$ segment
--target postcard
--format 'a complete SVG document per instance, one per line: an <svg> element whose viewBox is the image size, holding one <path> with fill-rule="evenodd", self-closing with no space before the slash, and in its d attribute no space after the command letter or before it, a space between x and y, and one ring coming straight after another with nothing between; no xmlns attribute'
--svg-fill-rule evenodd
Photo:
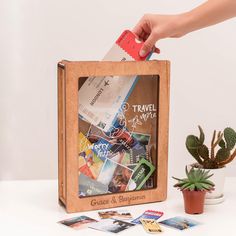
<svg viewBox="0 0 236 236"><path fill-rule="evenodd" d="M182 217L177 216L177 217L170 218L159 222L159 223L164 225L167 226L180 230L184 230L198 225L201 223L198 222L188 218Z"/></svg>
<svg viewBox="0 0 236 236"><path fill-rule="evenodd" d="M112 144L106 140L102 138L100 138L97 142L92 145L92 149L94 153L104 161L105 161L105 160L110 152L110 147L111 149Z"/></svg>
<svg viewBox="0 0 236 236"><path fill-rule="evenodd" d="M143 146L149 145L150 141L150 135L148 134L139 133L135 132L132 132L131 136L135 139Z"/></svg>
<svg viewBox="0 0 236 236"><path fill-rule="evenodd" d="M57 222L59 223L72 228L75 229L79 229L83 228L88 227L90 223L93 223L98 221L96 220L86 216L77 216L79 217L75 217L64 220Z"/></svg>
<svg viewBox="0 0 236 236"><path fill-rule="evenodd" d="M145 157L147 156L146 153L147 153L146 146L143 146L138 143L139 144L137 144L131 149L130 150L130 164L135 164L139 162L140 160L144 158L144 159L148 159Z"/></svg>
<svg viewBox="0 0 236 236"><path fill-rule="evenodd" d="M109 158L111 160L120 164L128 167L129 168L128 166L130 165L130 154L128 152L122 151L120 152L113 153L108 155L107 158Z"/></svg>
<svg viewBox="0 0 236 236"><path fill-rule="evenodd" d="M91 143L87 138L82 132L79 132L78 135L78 153L79 153L88 149L91 145Z"/></svg>
<svg viewBox="0 0 236 236"><path fill-rule="evenodd" d="M102 138L108 141L110 140L110 137L103 131L95 126L91 124L90 128L87 135L89 140L93 143L97 142L98 140Z"/></svg>
<svg viewBox="0 0 236 236"><path fill-rule="evenodd" d="M119 152L115 153L109 154L107 158L117 163L122 164L124 161L123 160L125 156L125 153L121 152Z"/></svg>
<svg viewBox="0 0 236 236"><path fill-rule="evenodd" d="M99 215L101 219L107 219L109 218L121 220L127 220L132 219L132 217L131 213L125 210L120 210L116 211L112 210L110 210L106 211L98 212Z"/></svg>
<svg viewBox="0 0 236 236"><path fill-rule="evenodd" d="M104 219L99 222L93 223L89 225L89 229L90 228L102 231L114 233L118 233L127 229L136 225L128 222L127 222L119 220L113 219Z"/></svg>
<svg viewBox="0 0 236 236"><path fill-rule="evenodd" d="M104 184L105 185L109 185L109 184L111 181L113 177L113 175L118 164L108 159L106 159L104 163L103 167L97 179L97 181L98 181Z"/></svg>
<svg viewBox="0 0 236 236"><path fill-rule="evenodd" d="M87 150L80 153L79 154L79 171L85 175L93 179L97 179L98 176L102 168L104 162L90 149L87 149Z"/></svg>
<svg viewBox="0 0 236 236"><path fill-rule="evenodd" d="M79 179L79 196L82 197L96 195L104 194L108 193L108 186L101 183L95 180L94 180L87 176L81 173L80 172Z"/></svg>
<svg viewBox="0 0 236 236"><path fill-rule="evenodd" d="M130 169L113 161L109 159L107 159L104 164L102 169L99 175L97 180L105 185L108 185L108 191L111 192L121 192L126 191L127 186L133 173L134 172Z"/></svg>
<svg viewBox="0 0 236 236"><path fill-rule="evenodd" d="M114 144L114 143L118 143L117 138L116 140L116 135L118 132L119 128L115 128L108 132L104 132L104 131L91 124L87 134L87 138L88 138L90 142L94 143L100 140L101 139L103 139Z"/></svg>

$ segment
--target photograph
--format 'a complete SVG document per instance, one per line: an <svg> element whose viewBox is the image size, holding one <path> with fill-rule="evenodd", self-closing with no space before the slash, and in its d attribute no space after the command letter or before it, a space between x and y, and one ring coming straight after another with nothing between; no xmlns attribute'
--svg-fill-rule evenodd
<svg viewBox="0 0 236 236"><path fill-rule="evenodd" d="M108 159L106 159L104 163L103 167L97 179L97 181L98 181L104 184L105 185L109 185L109 184L111 181L113 177L113 175L118 164Z"/></svg>
<svg viewBox="0 0 236 236"><path fill-rule="evenodd" d="M135 139L140 143L140 145L144 146L149 145L150 140L150 136L149 134L145 134L134 132L132 132L131 136Z"/></svg>
<svg viewBox="0 0 236 236"><path fill-rule="evenodd" d="M111 211L106 211L98 212L99 215L101 219L107 219L109 218L121 220L127 220L132 219L132 217L131 213L125 210L120 210L116 211L110 210Z"/></svg>
<svg viewBox="0 0 236 236"><path fill-rule="evenodd" d="M200 223L191 219L190 219L183 217L172 217L174 218L170 218L163 221L160 221L159 223L164 225L167 226L180 230L184 230L195 226L199 225Z"/></svg>
<svg viewBox="0 0 236 236"><path fill-rule="evenodd" d="M88 149L80 153L79 154L79 171L85 175L93 179L97 179L98 176L102 168L104 162L90 149Z"/></svg>
<svg viewBox="0 0 236 236"><path fill-rule="evenodd" d="M98 230L103 231L114 233L118 233L131 227L135 226L135 224L129 223L124 221L113 219L104 219L102 221L90 224L89 227L90 228Z"/></svg>
<svg viewBox="0 0 236 236"><path fill-rule="evenodd" d="M72 228L75 229L79 229L87 227L90 223L93 223L98 221L96 220L86 216L77 216L79 217L75 217L64 220L57 222L59 223Z"/></svg>
<svg viewBox="0 0 236 236"><path fill-rule="evenodd" d="M122 164L124 157L124 153L122 152L117 152L115 153L111 153L106 157L109 159L117 163Z"/></svg>
<svg viewBox="0 0 236 236"><path fill-rule="evenodd" d="M78 135L78 144L77 142L78 148L78 153L80 153L88 149L89 149L89 148L91 145L91 143L85 135L81 132L79 132Z"/></svg>
<svg viewBox="0 0 236 236"><path fill-rule="evenodd" d="M128 165L130 165L131 157L129 152L124 150L123 148L122 150L115 153L109 154L107 158L122 165L127 166L129 169Z"/></svg>
<svg viewBox="0 0 236 236"><path fill-rule="evenodd" d="M136 164L143 158L149 160L149 149L150 138L151 136L147 134L144 134L132 132L131 135L132 139L135 140L134 145L128 150L125 152L129 153L130 157L130 162L127 164Z"/></svg>
<svg viewBox="0 0 236 236"><path fill-rule="evenodd" d="M105 161L107 157L111 152L110 150L112 146L112 144L108 141L106 139L100 138L97 142L93 143L92 148L93 152L103 161Z"/></svg>
<svg viewBox="0 0 236 236"><path fill-rule="evenodd" d="M140 145L138 142L133 148L129 150L130 156L130 164L137 164L140 160L144 158L144 159L148 159L147 157L147 153L146 146Z"/></svg>
<svg viewBox="0 0 236 236"><path fill-rule="evenodd" d="M111 139L108 134L107 136L106 133L100 129L95 126L91 124L89 130L87 134L89 141L93 143L97 142L98 140L102 138L107 140L108 142Z"/></svg>
<svg viewBox="0 0 236 236"><path fill-rule="evenodd" d="M108 158L105 162L103 167L97 180L102 183L106 185L108 185L108 191L111 192L121 192L126 191L127 186L133 173L134 172L130 169L129 169L126 167L114 162L109 159Z"/></svg>
<svg viewBox="0 0 236 236"><path fill-rule="evenodd" d="M104 194L108 193L108 186L101 183L81 173L80 172L79 179L79 197L91 196L96 195Z"/></svg>

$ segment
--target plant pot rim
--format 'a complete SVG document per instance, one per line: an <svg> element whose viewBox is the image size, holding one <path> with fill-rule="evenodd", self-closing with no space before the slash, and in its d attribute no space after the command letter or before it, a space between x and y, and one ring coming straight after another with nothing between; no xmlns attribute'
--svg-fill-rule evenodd
<svg viewBox="0 0 236 236"><path fill-rule="evenodd" d="M225 165L222 167L217 168L213 168L209 169L210 168L205 168L198 163L197 162L195 163L190 164L191 167L198 168L193 165L198 164L200 169L211 170L215 170L222 169L226 168L226 165Z"/></svg>
<svg viewBox="0 0 236 236"><path fill-rule="evenodd" d="M190 190L184 189L186 190L181 190L179 191L186 192L202 192L200 193L205 192L209 192L211 191L203 190Z"/></svg>

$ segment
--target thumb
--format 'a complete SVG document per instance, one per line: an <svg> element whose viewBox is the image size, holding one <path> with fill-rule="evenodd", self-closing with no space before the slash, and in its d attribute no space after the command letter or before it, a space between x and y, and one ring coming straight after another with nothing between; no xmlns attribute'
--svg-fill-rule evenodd
<svg viewBox="0 0 236 236"><path fill-rule="evenodd" d="M156 35L155 37L154 33L151 33L144 43L139 53L141 57L144 57L151 51L157 40Z"/></svg>

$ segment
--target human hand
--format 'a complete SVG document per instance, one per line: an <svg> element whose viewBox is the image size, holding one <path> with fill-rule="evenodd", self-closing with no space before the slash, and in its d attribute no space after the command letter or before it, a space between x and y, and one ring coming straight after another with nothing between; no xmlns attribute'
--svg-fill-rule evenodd
<svg viewBox="0 0 236 236"><path fill-rule="evenodd" d="M183 22L184 17L183 19L182 15L165 15L149 14L145 14L138 23L133 30L133 33L140 39L138 40L144 41L143 47L141 49L139 54L142 57L146 56L151 50L153 50L158 53L160 52L158 48L155 47L155 43L159 40L164 38L175 37L177 38L186 34Z"/></svg>

